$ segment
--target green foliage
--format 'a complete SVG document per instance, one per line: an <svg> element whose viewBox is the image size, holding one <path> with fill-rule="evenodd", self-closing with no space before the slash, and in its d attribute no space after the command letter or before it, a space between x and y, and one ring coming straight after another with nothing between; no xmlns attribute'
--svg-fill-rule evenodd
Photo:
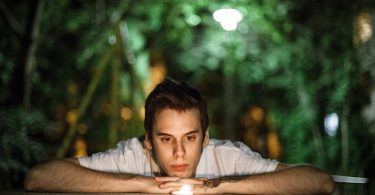
<svg viewBox="0 0 375 195"><path fill-rule="evenodd" d="M38 45L35 74L33 82L33 106L38 107L43 106L43 112L52 117L55 105L65 105L67 109L76 108L103 54L110 47L116 32L117 24L120 24L121 44L124 49L124 55L114 55L122 61L121 86L121 104L132 109L133 118L122 125L120 138L125 138L138 135L143 132L142 122L137 115L145 97L142 86L149 81L149 69L152 51L161 54L165 59L169 76L181 80L187 80L199 87L208 100L212 135L217 138L223 138L224 122L223 113L234 109L235 116L232 133L242 140L239 118L249 105L259 105L265 108L270 116L283 145L282 161L293 163L312 163L338 174L343 173L341 158L342 154L341 135L340 130L335 137L329 137L324 133L323 120L326 113L338 112L341 121L345 108L349 110L348 117L350 140L350 174L355 176L365 171L373 173L370 163L361 162L361 158L374 163L373 135L361 117L361 110L369 101L359 82L363 70L359 66L352 43L353 21L356 9L368 4L348 0L343 2L333 1L306 1L276 0L252 1L245 0L227 1L209 1L205 0L187 1L174 0L106 1L76 1L62 0L57 2L47 1L41 23L41 39ZM0 83L0 104L8 98L9 82L16 67L22 41L4 23L0 23L1 29L0 35L8 38L0 40L0 62L1 66ZM82 118L90 126L86 137L96 143L104 141L109 117L100 115L98 111L108 100L110 76L107 71L101 80L92 102L90 112ZM211 15L217 8L232 7L241 11L243 18L236 31L225 32ZM8 3L9 7L17 14L21 24L26 22L27 3ZM20 155L18 160L13 158L19 168L14 170L25 170L26 166L21 163L30 164L34 157ZM14 122L12 127L2 128L2 132L22 133L8 129L19 129ZM2 117L0 125L12 124L15 118L9 119ZM76 94L71 94L67 88L71 83L77 86ZM228 102L222 97L231 91L233 99ZM8 148L18 147L8 144ZM228 85L228 78L233 82Z"/></svg>
<svg viewBox="0 0 375 195"><path fill-rule="evenodd" d="M47 155L46 148L38 138L43 132L46 127L47 122L45 116L40 111L32 110L27 110L20 108L4 110L0 111L0 135L1 139L0 150L0 164L1 178L0 189L6 190L15 189L22 189L22 185L25 174L30 167L36 163L46 159Z"/></svg>

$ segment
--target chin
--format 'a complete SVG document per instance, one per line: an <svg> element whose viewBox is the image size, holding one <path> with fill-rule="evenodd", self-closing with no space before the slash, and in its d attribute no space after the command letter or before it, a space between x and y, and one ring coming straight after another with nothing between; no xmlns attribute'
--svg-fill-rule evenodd
<svg viewBox="0 0 375 195"><path fill-rule="evenodd" d="M173 173L168 175L173 176L174 176L182 178L188 178L192 177L193 174L188 172L171 172Z"/></svg>

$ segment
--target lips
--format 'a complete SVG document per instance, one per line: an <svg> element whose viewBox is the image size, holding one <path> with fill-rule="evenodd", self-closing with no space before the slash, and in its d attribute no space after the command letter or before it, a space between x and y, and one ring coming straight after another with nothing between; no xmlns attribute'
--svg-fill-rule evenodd
<svg viewBox="0 0 375 195"><path fill-rule="evenodd" d="M179 172L183 172L184 171L188 168L188 164L175 164L170 166L172 170Z"/></svg>

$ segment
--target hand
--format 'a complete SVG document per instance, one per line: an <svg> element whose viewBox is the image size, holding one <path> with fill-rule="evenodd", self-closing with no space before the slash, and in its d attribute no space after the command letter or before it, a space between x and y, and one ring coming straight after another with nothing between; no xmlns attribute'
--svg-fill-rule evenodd
<svg viewBox="0 0 375 195"><path fill-rule="evenodd" d="M172 191L172 194L175 193L181 189L184 185L188 185L191 187L192 193L197 194L219 194L220 192L216 189L211 187L207 187L205 184L206 178L189 178L169 177L156 177L155 180L161 182L163 182L158 186L162 189L166 189L177 188L177 190Z"/></svg>
<svg viewBox="0 0 375 195"><path fill-rule="evenodd" d="M167 186L163 188L159 187L164 183L163 181L159 181L155 178L153 177L149 177L141 176L137 179L138 181L137 183L141 184L141 190L138 192L145 193L150 193L165 194L169 194L173 192L174 191L178 191L180 188L180 186Z"/></svg>

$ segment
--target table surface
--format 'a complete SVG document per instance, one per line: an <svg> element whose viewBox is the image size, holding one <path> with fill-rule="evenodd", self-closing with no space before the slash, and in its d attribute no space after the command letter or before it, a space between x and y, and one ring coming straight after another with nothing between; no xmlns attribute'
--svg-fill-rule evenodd
<svg viewBox="0 0 375 195"><path fill-rule="evenodd" d="M87 192L78 193L74 192L70 193L66 193L46 192L34 192L16 191L1 191L0 194L4 194L21 195L69 195L67 194L72 195L76 194L79 195L100 195L100 194L107 195L156 195L154 194L136 193L112 193L114 192L102 193L95 192L91 193Z"/></svg>

